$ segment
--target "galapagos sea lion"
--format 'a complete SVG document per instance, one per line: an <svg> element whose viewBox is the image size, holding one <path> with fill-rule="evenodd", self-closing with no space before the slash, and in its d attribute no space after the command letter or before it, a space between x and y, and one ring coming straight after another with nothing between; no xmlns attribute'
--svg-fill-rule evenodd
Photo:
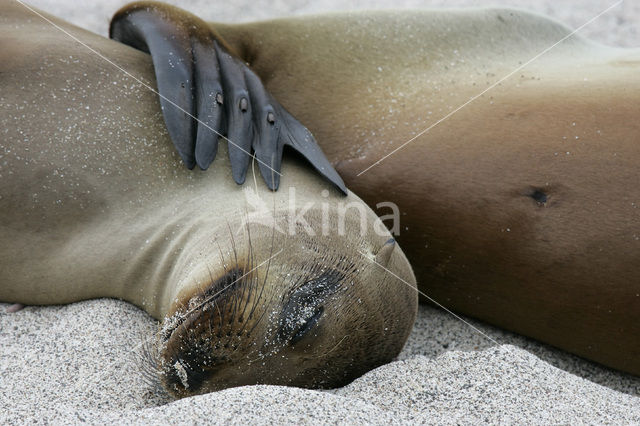
<svg viewBox="0 0 640 426"><path fill-rule="evenodd" d="M163 383L177 397L233 386L256 383L319 387L336 387L395 357L408 336L416 314L417 294L410 265L388 232L370 225L378 218L352 193L342 196L339 185L324 180L298 158L286 158L278 193L261 184L253 189L254 172L248 172L252 185L240 186L232 181L233 173L224 158L208 173L185 170L168 137L156 95L71 38L70 33L144 81L153 82L153 68L150 56L122 44L85 31L38 11L58 29L16 2L3 3L0 18L1 139L0 144L0 301L28 304L59 304L100 297L120 298L139 306L164 323L159 334L157 361Z"/></svg>
<svg viewBox="0 0 640 426"><path fill-rule="evenodd" d="M492 9L347 13L240 24L205 23L175 8L151 3L137 3L115 14L111 34L130 44L133 40L120 36L143 15L161 16L165 33L186 42L174 55L197 62L214 49L189 49L187 41L205 33L238 54L261 79L268 91L313 132L346 184L371 205L387 199L398 204L403 221L399 240L412 263L422 291L449 308L539 340L617 369L640 375L640 173L640 50L605 47L589 41L547 17L516 10Z"/></svg>

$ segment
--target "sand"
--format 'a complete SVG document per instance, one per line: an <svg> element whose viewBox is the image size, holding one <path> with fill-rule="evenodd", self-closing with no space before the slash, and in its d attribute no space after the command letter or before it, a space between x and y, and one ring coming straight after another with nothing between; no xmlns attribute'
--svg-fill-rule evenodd
<svg viewBox="0 0 640 426"><path fill-rule="evenodd" d="M189 423L201 421L252 423L414 423L591 423L640 424L640 379L612 371L563 352L475 321L470 322L500 344L496 344L445 312L423 305L409 342L397 361L374 370L343 388L327 391L318 391L272 386L252 386L232 389L173 402L143 379L140 352L135 350L154 330L157 323L144 312L125 302L103 299L56 307L28 307L18 313L0 315L0 419L19 423L46 422Z"/></svg>
<svg viewBox="0 0 640 426"><path fill-rule="evenodd" d="M0 303L0 421L10 423L168 423L189 424L207 422L308 424L313 423L457 423L514 423L519 424L580 423L640 424L640 378L616 372L550 347L469 319L464 319L485 333L491 340L444 311L422 305L413 333L397 361L374 370L341 389L318 391L272 386L250 386L174 401L143 379L139 347L156 329L157 323L141 310L125 302L103 299L63 306L29 307L15 313L4 313L8 305ZM180 5L201 12L206 19L238 21L348 8L371 8L385 5L378 1L269 2L260 0L252 2L183 1ZM640 47L640 4L627 1L583 30L585 35L604 43ZM100 0L83 6L77 2L36 0L30 3L93 31L105 34L109 17L124 2ZM491 3L518 6L549 14L576 28L614 2L594 0L580 2L544 1L495 1ZM399 7L486 5L477 1L401 1Z"/></svg>

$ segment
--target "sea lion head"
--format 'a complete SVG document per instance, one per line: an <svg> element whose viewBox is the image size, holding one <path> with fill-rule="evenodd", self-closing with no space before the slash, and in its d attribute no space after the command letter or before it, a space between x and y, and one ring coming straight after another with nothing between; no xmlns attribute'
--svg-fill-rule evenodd
<svg viewBox="0 0 640 426"><path fill-rule="evenodd" d="M279 200L263 215L241 214L237 220L223 225L214 236L205 237L196 245L208 262L199 262L197 255L190 255L192 272L173 299L158 336L155 360L163 386L176 398L237 386L255 384L287 385L310 388L329 388L344 385L369 370L392 360L404 345L414 321L417 308L417 294L412 270L403 253L372 211L352 193L348 197L318 197L321 201L306 209L302 219L287 209L278 209ZM282 188L275 197L285 196Z"/></svg>

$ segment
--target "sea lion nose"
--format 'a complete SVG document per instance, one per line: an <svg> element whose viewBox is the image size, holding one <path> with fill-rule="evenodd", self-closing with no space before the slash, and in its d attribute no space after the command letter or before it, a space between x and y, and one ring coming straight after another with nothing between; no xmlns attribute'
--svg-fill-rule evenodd
<svg viewBox="0 0 640 426"><path fill-rule="evenodd" d="M378 251L375 255L375 262L385 268L388 264L392 254L397 244L395 238L389 238L384 244Z"/></svg>

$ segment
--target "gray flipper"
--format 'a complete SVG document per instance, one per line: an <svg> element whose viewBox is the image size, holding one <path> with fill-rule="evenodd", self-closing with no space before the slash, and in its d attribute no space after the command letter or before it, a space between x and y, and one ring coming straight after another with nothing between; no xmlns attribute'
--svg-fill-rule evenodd
<svg viewBox="0 0 640 426"><path fill-rule="evenodd" d="M154 3L136 3L122 9L115 14L110 24L110 37L140 50L150 53L153 61L164 119L170 136L185 165L191 170L196 164L202 169L207 169L216 156L219 136L226 134L229 144L229 153L234 181L240 184L244 183L253 151L258 161L260 171L269 188L274 190L278 189L283 148L288 145L301 154L326 178L346 194L346 188L343 181L324 155L311 133L268 93L257 75L226 49L207 24L193 15L171 6Z"/></svg>

